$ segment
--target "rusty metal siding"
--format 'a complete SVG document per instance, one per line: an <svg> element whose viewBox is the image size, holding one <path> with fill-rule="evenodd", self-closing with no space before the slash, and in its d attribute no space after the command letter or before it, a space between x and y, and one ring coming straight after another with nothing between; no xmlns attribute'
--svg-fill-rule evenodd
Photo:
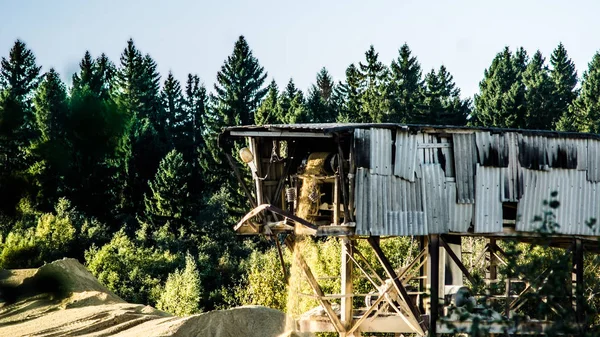
<svg viewBox="0 0 600 337"><path fill-rule="evenodd" d="M576 144L577 150L577 169L579 170L583 170L583 171L587 170L587 166L588 154L587 156L588 148L588 140L586 139L570 139L570 141Z"/></svg>
<svg viewBox="0 0 600 337"><path fill-rule="evenodd" d="M396 133L395 148L396 146L395 152L394 175L413 182L415 181L415 172L418 166L417 161L417 136L399 129Z"/></svg>
<svg viewBox="0 0 600 337"><path fill-rule="evenodd" d="M386 175L392 175L392 153L393 147L391 130L386 129L370 128L370 165L371 173Z"/></svg>
<svg viewBox="0 0 600 337"><path fill-rule="evenodd" d="M478 157L478 163L483 166L506 167L508 164L508 146L506 138L503 134L493 134L489 132L475 132L475 139Z"/></svg>
<svg viewBox="0 0 600 337"><path fill-rule="evenodd" d="M371 150L370 139L370 130L366 129L354 129L354 146L355 162L357 167L370 168L370 154Z"/></svg>
<svg viewBox="0 0 600 337"><path fill-rule="evenodd" d="M356 173L355 186L355 196L356 218L356 222L355 233L358 235L370 235L369 230L369 185L369 176L368 169L362 168L358 168Z"/></svg>
<svg viewBox="0 0 600 337"><path fill-rule="evenodd" d="M534 136L523 136L519 137L519 161L522 168L537 170L548 170L550 167L548 160L547 151L548 138L536 135Z"/></svg>
<svg viewBox="0 0 600 337"><path fill-rule="evenodd" d="M454 232L463 233L467 232L471 224L473 217L474 205L472 204L457 203L457 191L455 182L446 181L446 186L448 206L448 210L449 222L448 227L449 231Z"/></svg>
<svg viewBox="0 0 600 337"><path fill-rule="evenodd" d="M423 203L425 214L427 230L429 234L436 234L447 233L448 229L448 220L449 222L447 196L445 180L445 175L440 165L434 164L421 164L423 177L422 180L422 191Z"/></svg>
<svg viewBox="0 0 600 337"><path fill-rule="evenodd" d="M502 233L502 212L501 191L500 181L501 173L501 168L495 167L485 167L478 165L476 171L476 189L475 212L475 218L474 229L476 233Z"/></svg>
<svg viewBox="0 0 600 337"><path fill-rule="evenodd" d="M508 148L508 165L506 168L502 168L501 172L502 194L502 201L514 202L518 202L522 195L523 191L523 183L522 170L519 161L519 134L511 133L507 133L505 136Z"/></svg>
<svg viewBox="0 0 600 337"><path fill-rule="evenodd" d="M475 199L475 191L474 184L475 174L474 174L476 158L474 134L453 134L453 148L457 196L457 203L474 203Z"/></svg>

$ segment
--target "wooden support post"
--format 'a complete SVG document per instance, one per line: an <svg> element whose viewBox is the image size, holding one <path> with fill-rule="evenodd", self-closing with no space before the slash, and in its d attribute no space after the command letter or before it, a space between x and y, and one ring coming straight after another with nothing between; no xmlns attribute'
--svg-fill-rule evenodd
<svg viewBox="0 0 600 337"><path fill-rule="evenodd" d="M340 141L339 134L337 138L338 154L338 162L340 181L340 187L342 191L342 199L344 211L344 222L352 222L353 219L349 211L346 184L346 176L344 170L344 161L345 163L342 147Z"/></svg>
<svg viewBox="0 0 600 337"><path fill-rule="evenodd" d="M429 255L430 273L429 277L430 285L430 317L429 336L436 336L437 332L437 325L439 313L439 289L440 285L439 274L439 235L429 235Z"/></svg>
<svg viewBox="0 0 600 337"><path fill-rule="evenodd" d="M339 201L339 193L340 183L339 185L340 176L336 176L333 189L333 199L332 204L334 209L333 210L333 225L338 225L340 224L339 219L340 202Z"/></svg>
<svg viewBox="0 0 600 337"><path fill-rule="evenodd" d="M496 240L494 238L490 238L492 239L489 239L489 251L490 255L489 264L489 280L496 280L497 278L497 267L498 263L497 258L495 255L497 248Z"/></svg>
<svg viewBox="0 0 600 337"><path fill-rule="evenodd" d="M256 191L256 201L259 205L264 203L263 196L263 181L258 177L262 177L262 165L261 154L258 146L259 142L257 138L250 138L251 151L253 154L256 167L256 175L253 177L255 181Z"/></svg>
<svg viewBox="0 0 600 337"><path fill-rule="evenodd" d="M340 320L346 331L349 331L353 325L353 297L351 296L353 293L353 282L352 278L353 270L353 263L352 259L353 249L352 241L347 237L342 238L341 261L341 295L345 297L341 297L341 315ZM354 336L354 334L340 333L340 337L347 337Z"/></svg>
<svg viewBox="0 0 600 337"><path fill-rule="evenodd" d="M302 256L300 252L294 252L295 248L295 242L291 236L288 236L285 241L286 245L294 255L295 261L302 271L305 277L312 289L315 295L317 300L323 308L330 319L334 327L338 333L345 333L346 329L333 309L330 302L324 298L325 295L323 291L308 265Z"/></svg>
<svg viewBox="0 0 600 337"><path fill-rule="evenodd" d="M583 294L584 286L584 280L583 267L584 256L583 245L581 239L576 239L575 242L574 257L573 255L575 270L575 296L576 314L576 318L578 323L584 323L584 317L583 304L584 298Z"/></svg>

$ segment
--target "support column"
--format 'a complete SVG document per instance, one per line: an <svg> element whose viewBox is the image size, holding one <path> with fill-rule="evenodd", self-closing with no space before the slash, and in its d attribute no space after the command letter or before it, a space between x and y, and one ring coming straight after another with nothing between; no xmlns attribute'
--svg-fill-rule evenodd
<svg viewBox="0 0 600 337"><path fill-rule="evenodd" d="M492 238L490 239L489 240L489 252L490 256L489 273L489 280L494 280L494 282L497 278L497 267L498 263L497 259L495 255L497 251L497 246L496 239Z"/></svg>
<svg viewBox="0 0 600 337"><path fill-rule="evenodd" d="M351 257L353 253L353 248L351 240L347 237L342 238L341 255L341 295L343 296L341 299L341 315L340 319L342 324L348 332L352 327L353 325L353 296L352 298L353 290L352 278L353 268L353 263ZM355 336L354 333L349 333L343 332L338 335L341 337L351 337Z"/></svg>
<svg viewBox="0 0 600 337"><path fill-rule="evenodd" d="M584 284L583 265L584 256L583 245L581 239L576 239L574 244L575 246L573 258L573 264L575 268L575 296L576 318L578 323L584 323L583 300L584 296L583 295Z"/></svg>
<svg viewBox="0 0 600 337"><path fill-rule="evenodd" d="M430 273L429 277L430 285L430 317L429 336L436 336L437 332L437 324L439 313L439 289L440 285L439 278L439 235L429 235L429 251Z"/></svg>

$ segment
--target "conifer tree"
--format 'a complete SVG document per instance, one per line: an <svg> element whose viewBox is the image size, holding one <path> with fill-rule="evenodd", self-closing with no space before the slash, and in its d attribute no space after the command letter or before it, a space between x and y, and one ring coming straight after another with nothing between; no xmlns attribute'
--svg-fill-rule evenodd
<svg viewBox="0 0 600 337"><path fill-rule="evenodd" d="M195 167L200 155L204 155L205 146L204 141L206 130L206 120L208 112L208 99L204 85L200 82L200 78L196 75L188 74L185 91L184 102L184 112L183 119L177 122L178 127L182 129L176 132L175 145L187 161L192 163L192 167Z"/></svg>
<svg viewBox="0 0 600 337"><path fill-rule="evenodd" d="M527 106L526 127L532 129L539 129L548 130L552 129L557 121L553 115L553 99L554 85L549 75L547 66L545 65L545 61L539 49L534 55L523 74L523 83L525 87L525 99Z"/></svg>
<svg viewBox="0 0 600 337"><path fill-rule="evenodd" d="M558 124L558 129L566 131L576 131L583 132L600 133L600 102L597 97L600 97L600 53L597 52L588 66L588 70L584 72L582 82L581 89L578 97L573 101L568 114L563 115Z"/></svg>
<svg viewBox="0 0 600 337"><path fill-rule="evenodd" d="M564 115L565 121L570 116L568 116L570 106L578 94L576 88L578 81L575 65L569 57L563 44L559 42L559 44L552 54L550 60L551 67L550 74L551 79L554 85L554 91L552 94L553 99L552 118L555 127L558 122Z"/></svg>
<svg viewBox="0 0 600 337"><path fill-rule="evenodd" d="M175 138L180 137L186 137L183 135L178 135L177 131L182 129L179 124L183 122L185 118L183 109L184 103L184 99L179 81L174 78L172 72L169 73L163 85L161 93L164 115L168 136L168 144L172 144L175 142Z"/></svg>
<svg viewBox="0 0 600 337"><path fill-rule="evenodd" d="M255 120L255 125L273 124L277 123L277 119L278 99L279 92L278 91L278 87L275 81L273 79L268 87L268 91L265 98L261 104L256 111Z"/></svg>
<svg viewBox="0 0 600 337"><path fill-rule="evenodd" d="M115 75L116 69L114 65L105 54L103 54L95 60L91 57L93 56L87 50L83 58L80 62L80 67L79 72L73 75L72 80L73 85L72 90L73 91L81 90L85 85L89 88L91 92L104 99L108 99L111 93L112 85L112 81Z"/></svg>
<svg viewBox="0 0 600 337"><path fill-rule="evenodd" d="M309 90L306 102L306 108L308 111L309 116L307 122L320 123L334 122L336 118L335 111L336 113L336 108L333 103L332 99L332 95L335 89L333 80L328 71L323 67L317 75L316 84L313 84Z"/></svg>
<svg viewBox="0 0 600 337"><path fill-rule="evenodd" d="M340 113L338 117L338 121L343 122L359 122L363 120L362 116L360 114L362 110L362 96L364 89L362 85L361 76L359 71L353 63L346 70L346 81L339 86L339 91L335 94L343 103L341 104Z"/></svg>
<svg viewBox="0 0 600 337"><path fill-rule="evenodd" d="M378 55L375 51L372 44L369 49L365 54L366 58L366 63L359 63L359 67L360 77L363 83L364 90L361 99L361 109L359 113L359 122L370 122L379 123L383 121L388 113L388 105L389 105L387 88L388 86L388 70L386 66L378 60Z"/></svg>
<svg viewBox="0 0 600 337"><path fill-rule="evenodd" d="M32 51L28 49L24 42L17 40L11 49L9 54L9 58L2 57L0 72L0 86L9 89L11 94L18 99L29 103L31 93L35 90L40 80L39 76L41 67L36 65L36 59Z"/></svg>
<svg viewBox="0 0 600 337"><path fill-rule="evenodd" d="M474 118L471 119L470 123L478 125L493 127L501 127L520 128L525 127L526 114L525 89L522 79L522 73L523 65L526 61L526 55L522 49L514 56L507 46L503 51L497 54L489 68L484 71L484 78L480 83L480 93L475 95L475 105Z"/></svg>
<svg viewBox="0 0 600 337"><path fill-rule="evenodd" d="M470 102L467 100L462 100L460 96L460 89L456 88L452 75L448 72L446 68L442 65L437 73L433 69L425 77L425 83L424 104L421 110L423 112L415 116L413 120L414 123L440 125L464 125L469 111L469 106Z"/></svg>
<svg viewBox="0 0 600 337"><path fill-rule="evenodd" d="M278 104L277 117L278 122L286 124L302 123L307 122L310 120L308 112L305 106L304 94L295 85L292 78L290 79L285 89L281 94Z"/></svg>
<svg viewBox="0 0 600 337"><path fill-rule="evenodd" d="M68 99L65 86L62 82L59 75L54 69L50 69L36 91L33 101L34 112L39 139L30 144L30 152L36 161L28 170L38 190L37 199L42 209L51 210L58 197L66 192L64 177L68 175L70 152L70 148L67 138Z"/></svg>
<svg viewBox="0 0 600 337"><path fill-rule="evenodd" d="M188 184L190 177L190 170L189 165L183 160L183 155L175 150L171 150L161 161L158 170L153 180L148 182L150 191L145 197L145 203L146 215L172 219L180 219L187 215L189 211L186 207L189 197Z"/></svg>
<svg viewBox="0 0 600 337"><path fill-rule="evenodd" d="M391 80L390 84L391 112L387 119L388 122L401 123L412 123L414 116L418 115L423 102L424 87L422 77L421 67L415 56L413 56L409 46L405 43L399 50L399 54L397 59L393 60L391 66Z"/></svg>
<svg viewBox="0 0 600 337"><path fill-rule="evenodd" d="M217 75L217 82L215 86L216 107L220 126L233 125L250 125L255 123L254 113L267 92L268 88L263 87L267 74L254 56L244 36L240 36L234 47L233 53L228 58Z"/></svg>

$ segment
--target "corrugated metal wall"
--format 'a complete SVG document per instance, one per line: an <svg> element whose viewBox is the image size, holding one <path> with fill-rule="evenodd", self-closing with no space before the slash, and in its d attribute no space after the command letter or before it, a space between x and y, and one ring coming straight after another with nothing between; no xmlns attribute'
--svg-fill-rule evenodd
<svg viewBox="0 0 600 337"><path fill-rule="evenodd" d="M355 183L356 231L357 235L422 235L439 233L472 231L476 233L499 233L503 231L503 203L517 208L517 231L535 231L540 224L531 221L535 215L543 214L542 200L549 198L552 191L558 191L561 205L556 211L556 218L560 226L559 233L575 235L594 235L585 222L593 217L600 218L600 140L563 138L536 134L526 135L516 132L494 133L474 130L438 133L434 131L411 133L404 129L392 130L385 128L355 129L354 136L357 170Z"/></svg>

